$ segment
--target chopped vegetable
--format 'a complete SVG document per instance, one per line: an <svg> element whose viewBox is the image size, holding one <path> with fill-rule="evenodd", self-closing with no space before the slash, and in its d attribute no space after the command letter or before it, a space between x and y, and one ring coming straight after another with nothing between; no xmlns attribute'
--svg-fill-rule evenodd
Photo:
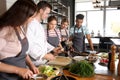
<svg viewBox="0 0 120 80"><path fill-rule="evenodd" d="M38 68L41 73L46 74L49 78L51 75L55 75L55 74L54 70L52 66L46 65L48 66L41 66Z"/></svg>

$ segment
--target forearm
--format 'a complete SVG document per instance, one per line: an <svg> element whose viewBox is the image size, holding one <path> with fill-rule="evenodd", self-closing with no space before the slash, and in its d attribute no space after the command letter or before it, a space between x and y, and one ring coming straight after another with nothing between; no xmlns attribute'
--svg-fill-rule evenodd
<svg viewBox="0 0 120 80"><path fill-rule="evenodd" d="M87 33L86 37L89 43L91 50L94 50L93 44L89 33L88 35Z"/></svg>
<svg viewBox="0 0 120 80"><path fill-rule="evenodd" d="M34 65L31 60L29 56L27 55L26 59L26 63L28 66L29 67L34 66Z"/></svg>
<svg viewBox="0 0 120 80"><path fill-rule="evenodd" d="M32 71L28 69L15 66L6 64L4 63L0 63L0 72L9 73L17 74L18 75L25 79L31 78L33 76L33 72Z"/></svg>
<svg viewBox="0 0 120 80"><path fill-rule="evenodd" d="M47 53L44 57L44 59L48 60L52 60L56 58L55 57L53 54L49 53Z"/></svg>
<svg viewBox="0 0 120 80"><path fill-rule="evenodd" d="M91 50L94 50L93 44L91 39L88 40Z"/></svg>
<svg viewBox="0 0 120 80"><path fill-rule="evenodd" d="M42 59L50 60L49 59L49 54L53 55L53 54L49 52L50 53L45 54Z"/></svg>
<svg viewBox="0 0 120 80"><path fill-rule="evenodd" d="M20 69L21 68L11 65L10 65L0 62L0 72L11 73L18 74L18 72Z"/></svg>

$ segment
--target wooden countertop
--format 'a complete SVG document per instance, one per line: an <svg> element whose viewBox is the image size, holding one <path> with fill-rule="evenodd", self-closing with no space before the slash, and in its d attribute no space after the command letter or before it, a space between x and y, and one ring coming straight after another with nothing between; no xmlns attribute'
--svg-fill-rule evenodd
<svg viewBox="0 0 120 80"><path fill-rule="evenodd" d="M91 77L79 77L70 73L68 70L64 70L63 69L64 75L73 77L74 78L77 80L120 80L120 76L117 75L117 68L118 60L115 61L115 63L116 67L115 65L116 69L114 73L109 71L107 67L108 66L104 66L97 64L99 63L99 59L94 63L95 67L95 75ZM48 80L52 79L50 78L46 79Z"/></svg>
<svg viewBox="0 0 120 80"><path fill-rule="evenodd" d="M94 64L96 68L95 69L95 75L91 77L84 77L86 78L76 76L72 74L67 70L64 70L64 74L67 76L69 76L73 77L77 80L120 80L120 76L117 75L117 68L118 60L115 61L115 63L116 67L115 65L116 69L115 72L110 72L107 67L108 66L103 66L98 64L99 62L99 60L94 63Z"/></svg>
<svg viewBox="0 0 120 80"><path fill-rule="evenodd" d="M71 73L66 70L64 70L64 74L67 76L69 76L73 77L77 80L115 80L115 78L111 76L108 75L96 74L94 76L90 77L80 77L72 75ZM120 80L120 79L119 78L119 80Z"/></svg>

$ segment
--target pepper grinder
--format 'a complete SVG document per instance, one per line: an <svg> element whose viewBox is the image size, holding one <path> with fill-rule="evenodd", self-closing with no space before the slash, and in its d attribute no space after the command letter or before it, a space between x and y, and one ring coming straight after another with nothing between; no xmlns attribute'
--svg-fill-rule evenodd
<svg viewBox="0 0 120 80"><path fill-rule="evenodd" d="M120 75L120 47L119 49L119 53L118 58L119 60L117 69L119 77Z"/></svg>
<svg viewBox="0 0 120 80"><path fill-rule="evenodd" d="M114 72L115 70L115 58L116 48L118 48L114 45L112 45L111 48L111 58L110 67L110 71Z"/></svg>

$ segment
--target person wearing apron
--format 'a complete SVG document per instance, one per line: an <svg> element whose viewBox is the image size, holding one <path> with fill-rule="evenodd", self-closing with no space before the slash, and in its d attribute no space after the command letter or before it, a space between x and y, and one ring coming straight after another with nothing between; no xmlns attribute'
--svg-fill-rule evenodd
<svg viewBox="0 0 120 80"><path fill-rule="evenodd" d="M0 80L20 80L27 79L31 77L32 77L34 71L34 73L39 70L32 64L32 62L29 57L26 53L27 49L28 49L28 45L27 38L26 39L25 34L23 28L26 28L27 23L31 20L32 20L32 16L33 18L36 11L37 10L36 5L34 2L25 0L17 0L8 11L6 11L2 16L1 14L0 21L0 42L1 46L0 47ZM27 63L30 68L31 69L26 69L26 65ZM31 71L32 69L33 71L33 72ZM35 70L36 68L36 71Z"/></svg>
<svg viewBox="0 0 120 80"><path fill-rule="evenodd" d="M60 51L64 51L61 49L63 49L61 43L60 44L61 40L61 37L59 29L56 29L57 23L57 18L54 16L49 16L48 19L47 32L46 30L47 39L48 43L49 43L56 48L59 48L58 53L57 51L58 54L62 52Z"/></svg>
<svg viewBox="0 0 120 80"><path fill-rule="evenodd" d="M81 29L82 30L82 32L77 32L77 33L75 33L75 30L78 29L79 30L79 28L76 27L74 27L74 33L73 36L74 38L73 39L72 42L73 42L73 47L76 52L84 52L85 51L85 37L83 32L83 29ZM82 28L82 27L81 28Z"/></svg>
<svg viewBox="0 0 120 80"><path fill-rule="evenodd" d="M68 51L68 47L66 43L67 43L68 37L68 33L66 29L64 29L64 30L66 34L67 35L62 34L61 28L60 30L61 34L61 38L65 40L63 40L62 39L61 44L65 51Z"/></svg>
<svg viewBox="0 0 120 80"><path fill-rule="evenodd" d="M82 26L83 21L84 17L85 16L81 14L77 14L79 15L76 15L76 25L73 27L71 27L70 32L70 40L72 40L73 44L73 50L78 53L75 54L72 55L75 56L81 55L79 53L84 52L86 51L85 42L85 37L86 37L88 41L92 51L93 50L94 50L90 35L90 34L86 26Z"/></svg>
<svg viewBox="0 0 120 80"><path fill-rule="evenodd" d="M26 57L26 54L25 54L28 48L28 44L26 36L24 39L21 39L21 38L18 32L17 31L16 29L15 32L16 30L16 34L22 46L22 49L20 53L14 57L9 57L2 60L0 60L2 62L7 64L16 66L24 68L26 68L26 61L25 63L26 59L25 61ZM1 79L6 80L21 80L22 79L19 75L15 74L11 74L5 73L0 72L0 80L3 80Z"/></svg>
<svg viewBox="0 0 120 80"><path fill-rule="evenodd" d="M67 46L68 40L68 36L69 38L68 32L68 28L69 22L67 18L63 18L61 22L60 28L59 28L61 36L61 44L65 51L68 51L68 44Z"/></svg>

